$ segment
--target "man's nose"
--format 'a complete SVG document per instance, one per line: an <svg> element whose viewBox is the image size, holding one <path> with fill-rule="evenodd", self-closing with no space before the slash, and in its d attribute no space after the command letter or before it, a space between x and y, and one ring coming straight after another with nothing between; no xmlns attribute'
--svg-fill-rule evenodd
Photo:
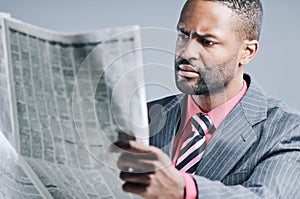
<svg viewBox="0 0 300 199"><path fill-rule="evenodd" d="M198 45L199 45L195 39L191 39L184 45L182 50L180 54L181 54L181 57L188 60L193 59L200 59L200 50Z"/></svg>

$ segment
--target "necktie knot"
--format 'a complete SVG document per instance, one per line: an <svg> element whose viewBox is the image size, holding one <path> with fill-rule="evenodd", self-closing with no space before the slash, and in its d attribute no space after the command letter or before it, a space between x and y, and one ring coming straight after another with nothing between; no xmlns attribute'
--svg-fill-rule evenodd
<svg viewBox="0 0 300 199"><path fill-rule="evenodd" d="M212 129L213 125L211 120L209 116L199 113L190 118L190 123L192 124L192 128L195 128L199 133L199 134L204 136L207 133Z"/></svg>

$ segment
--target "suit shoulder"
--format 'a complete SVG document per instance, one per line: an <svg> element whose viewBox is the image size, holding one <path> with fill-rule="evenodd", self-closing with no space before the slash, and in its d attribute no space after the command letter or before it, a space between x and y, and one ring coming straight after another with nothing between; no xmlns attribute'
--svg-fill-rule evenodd
<svg viewBox="0 0 300 199"><path fill-rule="evenodd" d="M173 95L165 97L151 101L147 103L148 108L154 105L160 105L164 107L172 102L173 101L178 99L176 98L183 96L183 94L179 94L177 95Z"/></svg>
<svg viewBox="0 0 300 199"><path fill-rule="evenodd" d="M292 109L285 104L285 103L280 100L273 98L268 98L268 103L267 114L269 119L273 120L273 123L276 123L276 125L283 123L288 123L290 127L300 126L300 115L297 111Z"/></svg>
<svg viewBox="0 0 300 199"><path fill-rule="evenodd" d="M179 95L174 95L165 97L163 98L148 102L147 104L148 110L148 120L150 124L152 122L150 121L155 121L159 120L163 117L171 113L171 114L180 113L180 103L184 97L186 95L182 94L177 94Z"/></svg>

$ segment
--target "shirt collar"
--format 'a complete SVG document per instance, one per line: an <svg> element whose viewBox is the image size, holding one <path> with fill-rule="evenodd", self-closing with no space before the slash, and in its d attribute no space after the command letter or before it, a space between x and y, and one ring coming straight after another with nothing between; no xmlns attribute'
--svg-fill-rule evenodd
<svg viewBox="0 0 300 199"><path fill-rule="evenodd" d="M215 128L219 127L226 117L237 104L241 99L243 97L247 90L247 84L244 79L243 84L243 86L240 92L232 98L228 100L228 101L208 112L207 113L203 112L193 99L191 95L188 96L187 101L186 118L184 126L185 126L191 117L198 113L201 113L209 116L211 119L213 123Z"/></svg>

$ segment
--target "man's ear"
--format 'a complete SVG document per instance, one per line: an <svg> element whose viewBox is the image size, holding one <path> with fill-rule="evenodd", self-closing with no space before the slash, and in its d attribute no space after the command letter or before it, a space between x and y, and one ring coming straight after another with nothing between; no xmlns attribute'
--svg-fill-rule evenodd
<svg viewBox="0 0 300 199"><path fill-rule="evenodd" d="M240 60L239 64L241 65L245 65L249 63L255 56L259 48L259 42L256 40L245 40L243 44L243 46Z"/></svg>

